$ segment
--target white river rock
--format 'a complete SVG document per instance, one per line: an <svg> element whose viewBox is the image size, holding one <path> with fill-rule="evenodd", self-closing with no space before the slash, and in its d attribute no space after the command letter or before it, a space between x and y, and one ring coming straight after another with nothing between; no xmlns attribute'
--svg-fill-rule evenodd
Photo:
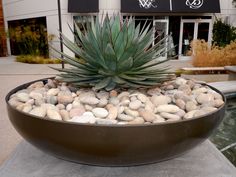
<svg viewBox="0 0 236 177"><path fill-rule="evenodd" d="M92 109L92 112L95 116L96 117L100 118L104 118L108 116L108 111L104 108L96 108Z"/></svg>
<svg viewBox="0 0 236 177"><path fill-rule="evenodd" d="M161 112L174 113L178 112L180 109L178 106L174 105L161 105L159 106L158 106L156 110L158 111L156 112Z"/></svg>
<svg viewBox="0 0 236 177"><path fill-rule="evenodd" d="M62 120L62 118L60 114L55 110L48 109L47 112L47 117L50 119L58 120Z"/></svg>

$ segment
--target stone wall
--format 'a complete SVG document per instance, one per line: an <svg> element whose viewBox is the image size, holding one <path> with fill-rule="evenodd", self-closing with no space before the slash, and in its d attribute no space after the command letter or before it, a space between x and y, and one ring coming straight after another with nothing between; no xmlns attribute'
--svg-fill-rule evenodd
<svg viewBox="0 0 236 177"><path fill-rule="evenodd" d="M2 56L6 56L7 51L6 42L6 37L4 27L3 11L2 4L2 0L0 0L0 57Z"/></svg>

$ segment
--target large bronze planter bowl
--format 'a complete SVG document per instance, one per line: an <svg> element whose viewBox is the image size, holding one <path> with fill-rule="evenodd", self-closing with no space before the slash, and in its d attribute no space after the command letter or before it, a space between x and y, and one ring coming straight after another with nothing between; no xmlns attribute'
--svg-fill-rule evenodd
<svg viewBox="0 0 236 177"><path fill-rule="evenodd" d="M205 140L220 123L224 117L225 109L225 105L224 105L214 112L205 116L183 121L144 125L102 125L82 124L45 119L21 112L9 105L8 101L11 95L19 90L23 89L30 85L32 82L17 87L8 93L6 98L8 113L11 122L18 132L29 142L40 149L59 158L79 163L104 166L126 166L139 165L157 162L173 158L189 150ZM45 78L43 82L47 82ZM213 88L215 90L220 93L220 92Z"/></svg>

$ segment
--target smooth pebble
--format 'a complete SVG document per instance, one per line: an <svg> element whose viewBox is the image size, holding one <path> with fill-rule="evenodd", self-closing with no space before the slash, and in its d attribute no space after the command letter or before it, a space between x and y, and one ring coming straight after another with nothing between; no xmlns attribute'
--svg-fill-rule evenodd
<svg viewBox="0 0 236 177"><path fill-rule="evenodd" d="M70 117L68 111L64 110L59 110L59 112L62 118L62 120L66 121L70 120Z"/></svg>
<svg viewBox="0 0 236 177"><path fill-rule="evenodd" d="M145 120L141 117L138 117L133 120L127 123L130 124L134 125L137 124L144 124Z"/></svg>
<svg viewBox="0 0 236 177"><path fill-rule="evenodd" d="M111 106L110 108L109 106L107 119L110 119L115 120L117 118L118 114L118 108L114 106Z"/></svg>
<svg viewBox="0 0 236 177"><path fill-rule="evenodd" d="M92 109L92 111L95 116L96 117L100 118L104 118L108 116L108 111L104 108L96 108Z"/></svg>
<svg viewBox="0 0 236 177"><path fill-rule="evenodd" d="M29 113L33 115L41 117L45 117L46 115L46 110L47 112L46 108L40 107L36 107L32 109Z"/></svg>
<svg viewBox="0 0 236 177"><path fill-rule="evenodd" d="M180 116L174 114L166 113L168 112L163 112L159 115L162 117L168 119L176 119L180 120L181 119Z"/></svg>
<svg viewBox="0 0 236 177"><path fill-rule="evenodd" d="M139 112L134 110L128 109L130 108L125 108L124 111L127 115L135 117L138 117L139 116Z"/></svg>
<svg viewBox="0 0 236 177"><path fill-rule="evenodd" d="M60 114L55 110L48 109L47 112L47 117L50 119L58 120L62 120L62 118Z"/></svg>
<svg viewBox="0 0 236 177"><path fill-rule="evenodd" d="M177 99L175 102L176 104L179 108L184 110L186 105L186 103L181 99Z"/></svg>
<svg viewBox="0 0 236 177"><path fill-rule="evenodd" d="M198 103L202 104L205 103L212 101L214 101L214 96L212 94L208 94L202 93L198 95L196 99L198 102Z"/></svg>
<svg viewBox="0 0 236 177"><path fill-rule="evenodd" d="M51 95L56 96L60 91L60 89L56 88L52 88L47 91L47 95Z"/></svg>
<svg viewBox="0 0 236 177"><path fill-rule="evenodd" d="M80 107L74 108L69 111L69 114L71 118L75 117L76 116L81 116L85 111L84 107L82 106Z"/></svg>
<svg viewBox="0 0 236 177"><path fill-rule="evenodd" d="M157 95L153 95L150 100L151 100L152 103L156 106L163 105L167 104L171 102L171 98L167 96L162 95L158 96Z"/></svg>
<svg viewBox="0 0 236 177"><path fill-rule="evenodd" d="M118 116L118 120L119 119L123 121L131 121L135 119L133 116L131 116L124 114L119 114Z"/></svg>
<svg viewBox="0 0 236 177"><path fill-rule="evenodd" d="M81 99L80 97L80 102L84 104L93 105L95 105L99 103L99 99L98 99L95 97L82 97Z"/></svg>
<svg viewBox="0 0 236 177"><path fill-rule="evenodd" d="M189 112L193 110L195 110L199 107L192 101L188 101L186 104L186 111Z"/></svg>
<svg viewBox="0 0 236 177"><path fill-rule="evenodd" d="M36 92L31 91L33 92L30 92L29 96L34 99L42 99L43 97L44 96L40 93Z"/></svg>
<svg viewBox="0 0 236 177"><path fill-rule="evenodd" d="M135 101L131 101L129 104L129 108L135 110L139 109L141 107L142 103L140 100L134 100Z"/></svg>
<svg viewBox="0 0 236 177"><path fill-rule="evenodd" d="M161 105L156 108L157 112L161 112L174 113L178 112L180 109L178 106L174 105Z"/></svg>
<svg viewBox="0 0 236 177"><path fill-rule="evenodd" d="M144 118L145 121L150 122L152 122L155 118L156 120L156 117L154 113L147 111L144 109L140 109L139 111L139 115Z"/></svg>
<svg viewBox="0 0 236 177"><path fill-rule="evenodd" d="M22 92L23 93L18 93L16 96L18 100L19 101L24 103L28 101L30 98L29 94Z"/></svg>

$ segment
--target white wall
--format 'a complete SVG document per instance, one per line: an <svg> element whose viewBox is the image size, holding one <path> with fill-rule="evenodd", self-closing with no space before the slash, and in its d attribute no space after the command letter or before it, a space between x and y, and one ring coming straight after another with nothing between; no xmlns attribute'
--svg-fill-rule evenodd
<svg viewBox="0 0 236 177"><path fill-rule="evenodd" d="M52 42L51 41L51 45L52 45L58 49L60 49L59 45L60 46L58 38L59 34L58 6L57 1L57 0L3 0L4 16L6 27L6 31L7 29L7 22L13 20L23 19L46 16L47 27L47 31L48 35L52 34L56 36ZM72 40L74 40L73 36L68 27L68 23L72 25L72 14L67 13L67 9L68 1L62 0L61 0L61 4L62 24L62 30L64 34ZM65 52L70 55L73 55L69 50L64 47L65 48ZM51 57L53 57L52 55L55 55L55 53L51 52ZM10 54L10 51L7 52ZM9 42L8 40L8 44L9 46ZM10 49L10 47L7 48Z"/></svg>
<svg viewBox="0 0 236 177"><path fill-rule="evenodd" d="M220 0L221 12L221 14L217 14L217 17L219 17L223 19L224 20L225 20L230 24L236 26L236 9L232 3L232 0Z"/></svg>
<svg viewBox="0 0 236 177"><path fill-rule="evenodd" d="M58 18L58 11L57 0L3 0L3 7L5 22L5 26L7 30L7 21L13 20L30 18L46 16L47 24L47 30L48 34L53 34L56 36L60 36L58 31L59 27ZM73 28L73 15L80 15L78 14L71 14L67 12L67 8L68 2L67 0L61 0L62 25L62 30L64 34L72 40L74 40L73 36L68 27L68 22ZM121 8L120 0L99 0L99 12L98 14L100 18L105 14L113 15L115 13L119 13ZM224 17L229 16L228 19L229 23L236 26L236 8L232 4L232 0L220 0L221 10L221 14L217 14L218 17L226 18ZM59 41L57 37L51 42L53 46L59 49ZM72 53L65 48L65 52L68 54L73 55ZM9 47L9 40L8 45ZM7 48L10 49L10 47Z"/></svg>
<svg viewBox="0 0 236 177"><path fill-rule="evenodd" d="M109 13L107 14L112 15L116 13L119 13L121 8L120 5L121 7L120 2L120 0L99 0L99 8L100 14L104 14Z"/></svg>

